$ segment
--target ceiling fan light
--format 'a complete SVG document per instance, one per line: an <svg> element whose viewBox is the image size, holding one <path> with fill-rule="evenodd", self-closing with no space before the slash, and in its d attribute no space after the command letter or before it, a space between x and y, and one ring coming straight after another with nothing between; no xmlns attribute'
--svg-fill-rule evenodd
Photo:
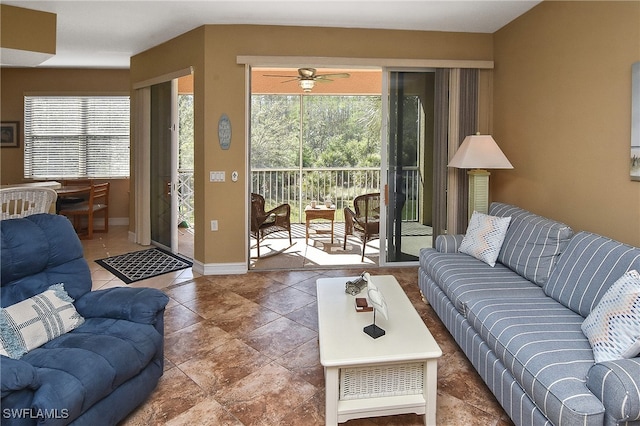
<svg viewBox="0 0 640 426"><path fill-rule="evenodd" d="M301 79L299 82L300 87L302 88L304 92L310 92L313 87L314 87L315 83L315 81L310 79L309 80L305 79Z"/></svg>

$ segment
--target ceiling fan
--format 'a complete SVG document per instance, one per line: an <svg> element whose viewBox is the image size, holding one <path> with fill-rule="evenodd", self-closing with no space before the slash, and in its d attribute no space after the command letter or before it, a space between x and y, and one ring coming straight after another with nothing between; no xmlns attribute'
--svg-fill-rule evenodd
<svg viewBox="0 0 640 426"><path fill-rule="evenodd" d="M263 75L267 77L289 78L281 83L285 83L297 80L304 92L310 92L315 85L315 82L330 82L337 78L346 78L350 77L350 74L346 73L317 74L315 68L298 68L298 76L282 75Z"/></svg>

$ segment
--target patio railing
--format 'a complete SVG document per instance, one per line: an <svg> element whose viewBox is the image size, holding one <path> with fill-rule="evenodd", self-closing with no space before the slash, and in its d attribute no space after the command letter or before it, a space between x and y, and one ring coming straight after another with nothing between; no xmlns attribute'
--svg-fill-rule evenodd
<svg viewBox="0 0 640 426"><path fill-rule="evenodd" d="M380 169L375 167L364 167L362 168L280 168L258 169L252 170L252 191L259 193L265 197L267 207L274 207L279 204L288 203L292 206L291 218L292 222L304 222L304 209L313 199L321 203L328 199L336 206L336 221L340 222L344 221L343 207L353 207L353 200L357 195L380 191ZM405 189L408 201L403 220L414 221L419 219L419 176L417 168L406 168L403 173Z"/></svg>
<svg viewBox="0 0 640 426"><path fill-rule="evenodd" d="M259 193L265 197L267 210L280 204L287 203L291 205L291 222L296 223L304 223L304 209L313 199L321 203L328 198L336 208L336 221L344 222L343 208L348 206L353 208L353 200L357 195L380 191L380 169L373 167L363 168L310 168L306 169L286 168L253 169L251 173L251 187L253 192ZM404 192L407 197L403 220L408 221L417 221L420 213L420 177L417 167L408 167L403 170ZM178 190L179 202L179 222L186 221L192 227L194 213L193 170L180 169L179 174Z"/></svg>

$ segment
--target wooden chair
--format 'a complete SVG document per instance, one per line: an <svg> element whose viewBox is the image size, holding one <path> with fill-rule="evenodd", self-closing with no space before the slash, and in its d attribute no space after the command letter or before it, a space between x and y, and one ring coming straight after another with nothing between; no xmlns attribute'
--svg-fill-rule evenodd
<svg viewBox="0 0 640 426"><path fill-rule="evenodd" d="M265 201L264 197L255 193L251 193L251 236L255 238L257 242L257 253L260 258L260 242L269 234L281 231L288 231L290 244L292 244L290 217L290 204L282 204L268 211L264 211Z"/></svg>
<svg viewBox="0 0 640 426"><path fill-rule="evenodd" d="M92 239L94 232L108 232L108 205L110 182L91 185L88 199L88 201L65 206L60 210L59 214L69 217L72 221L77 232L81 238ZM97 214L104 214L104 225L102 229L94 229L94 215ZM87 220L87 231L84 235L80 226L80 220L86 216Z"/></svg>
<svg viewBox="0 0 640 426"><path fill-rule="evenodd" d="M22 218L31 215L41 213L51 213L51 206L55 203L57 196L56 192L52 189L48 188L39 188L15 187L13 188L6 188L0 189L1 209L0 219Z"/></svg>
<svg viewBox="0 0 640 426"><path fill-rule="evenodd" d="M344 207L345 227L345 232L343 248L346 249L347 237L353 235L361 239L363 243L361 261L364 261L365 249L367 242L374 239L379 238L380 220L380 193L373 193L357 196L354 200L354 204L355 212L348 207Z"/></svg>

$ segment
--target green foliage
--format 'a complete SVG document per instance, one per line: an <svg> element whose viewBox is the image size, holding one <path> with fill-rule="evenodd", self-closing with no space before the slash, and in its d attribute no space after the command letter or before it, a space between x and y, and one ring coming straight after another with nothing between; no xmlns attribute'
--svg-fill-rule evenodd
<svg viewBox="0 0 640 426"><path fill-rule="evenodd" d="M253 95L252 99L251 114L251 163L254 168L264 168L297 167L299 160L299 101L297 96Z"/></svg>
<svg viewBox="0 0 640 426"><path fill-rule="evenodd" d="M194 164L194 129L193 104L194 100L193 95L178 95L179 121L179 168L184 169L193 170Z"/></svg>
<svg viewBox="0 0 640 426"><path fill-rule="evenodd" d="M304 168L380 166L380 160L381 100L380 96L310 96L252 95L251 127L251 160L252 168L298 167L301 159ZM299 143L301 133L303 137L302 144ZM303 122L299 121L303 110Z"/></svg>

